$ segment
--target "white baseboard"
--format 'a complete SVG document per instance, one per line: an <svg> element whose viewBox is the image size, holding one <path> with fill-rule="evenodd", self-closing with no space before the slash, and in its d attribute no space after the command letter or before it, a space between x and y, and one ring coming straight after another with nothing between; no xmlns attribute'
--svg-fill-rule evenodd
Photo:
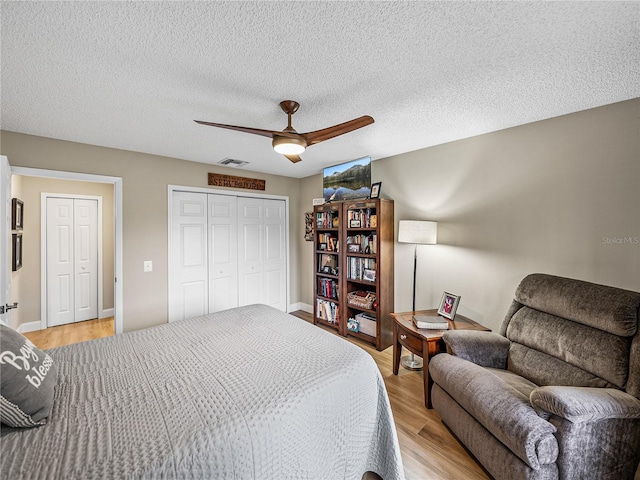
<svg viewBox="0 0 640 480"><path fill-rule="evenodd" d="M292 312L296 311L301 310L308 313L313 313L313 308L312 306L305 303L299 302L289 306L288 312Z"/></svg>
<svg viewBox="0 0 640 480"><path fill-rule="evenodd" d="M115 313L115 308L107 308L109 309L104 309L100 312L99 317L100 319L109 317L113 317Z"/></svg>
<svg viewBox="0 0 640 480"><path fill-rule="evenodd" d="M32 322L29 322L23 323L18 326L17 331L20 333L30 332L43 329L42 328L41 323L41 321L36 321Z"/></svg>

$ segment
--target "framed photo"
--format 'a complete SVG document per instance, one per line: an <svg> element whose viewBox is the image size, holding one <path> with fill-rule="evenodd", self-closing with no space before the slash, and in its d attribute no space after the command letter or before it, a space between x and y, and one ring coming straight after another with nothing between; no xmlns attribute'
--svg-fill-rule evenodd
<svg viewBox="0 0 640 480"><path fill-rule="evenodd" d="M12 271L16 271L22 267L22 233L13 233L12 236Z"/></svg>
<svg viewBox="0 0 640 480"><path fill-rule="evenodd" d="M454 320L455 315L461 296L445 292L444 291L437 313L442 316L451 320Z"/></svg>
<svg viewBox="0 0 640 480"><path fill-rule="evenodd" d="M375 199L379 198L380 194L380 191L382 182L378 182L373 184L372 184L370 197L371 199Z"/></svg>
<svg viewBox="0 0 640 480"><path fill-rule="evenodd" d="M360 245L358 244L348 244L348 252L353 253L359 253L360 251Z"/></svg>
<svg viewBox="0 0 640 480"><path fill-rule="evenodd" d="M363 272L363 280L369 281L371 282L375 282L376 278L376 271L371 269L364 269Z"/></svg>
<svg viewBox="0 0 640 480"><path fill-rule="evenodd" d="M355 220L351 219L350 222L349 227L352 228L361 228L361 220Z"/></svg>
<svg viewBox="0 0 640 480"><path fill-rule="evenodd" d="M328 250L327 249L327 243L319 243L318 246L319 246L319 250L324 251Z"/></svg>
<svg viewBox="0 0 640 480"><path fill-rule="evenodd" d="M24 207L23 202L16 198L12 198L12 224L11 226L12 230L23 230Z"/></svg>

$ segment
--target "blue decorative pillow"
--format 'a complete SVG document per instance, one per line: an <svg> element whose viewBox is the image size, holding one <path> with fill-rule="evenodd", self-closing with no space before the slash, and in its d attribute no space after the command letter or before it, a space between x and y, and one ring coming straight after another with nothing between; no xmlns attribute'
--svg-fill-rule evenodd
<svg viewBox="0 0 640 480"><path fill-rule="evenodd" d="M0 421L8 426L26 428L44 425L53 405L54 388L57 382L57 371L50 355L38 349L24 336L12 329L4 325L0 325Z"/></svg>

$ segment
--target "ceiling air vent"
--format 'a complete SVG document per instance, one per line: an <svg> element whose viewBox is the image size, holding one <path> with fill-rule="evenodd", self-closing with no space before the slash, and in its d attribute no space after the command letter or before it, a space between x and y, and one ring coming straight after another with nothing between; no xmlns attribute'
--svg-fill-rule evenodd
<svg viewBox="0 0 640 480"><path fill-rule="evenodd" d="M217 164L237 168L242 167L250 163L249 162L230 158L226 158L222 160Z"/></svg>

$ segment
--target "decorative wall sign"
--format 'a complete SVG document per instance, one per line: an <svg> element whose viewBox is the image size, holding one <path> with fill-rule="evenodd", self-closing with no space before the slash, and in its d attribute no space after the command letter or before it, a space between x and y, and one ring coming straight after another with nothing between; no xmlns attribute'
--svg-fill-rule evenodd
<svg viewBox="0 0 640 480"><path fill-rule="evenodd" d="M208 185L214 186L240 188L256 190L260 190L264 191L266 188L266 181L259 179L235 176L218 174L212 173L208 173Z"/></svg>

